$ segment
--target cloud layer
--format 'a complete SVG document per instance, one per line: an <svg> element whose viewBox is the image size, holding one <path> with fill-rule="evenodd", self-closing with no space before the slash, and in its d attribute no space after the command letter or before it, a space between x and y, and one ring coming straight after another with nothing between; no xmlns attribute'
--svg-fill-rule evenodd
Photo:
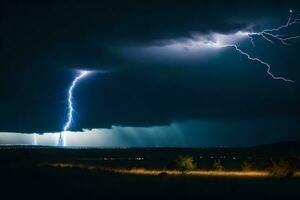
<svg viewBox="0 0 300 200"><path fill-rule="evenodd" d="M225 120L203 120L179 122L174 122L167 126L137 127L129 127L113 126L109 129L85 129L81 131L64 133L65 140L67 146L109 147L203 147L226 146L248 146L260 144L265 144L285 140L291 140L298 139L298 134L299 130L297 124L298 120L292 119L284 119L280 118L275 120L256 119L250 120ZM11 133L0 132L0 144L55 145L57 145L59 133L57 132L38 134Z"/></svg>
<svg viewBox="0 0 300 200"><path fill-rule="evenodd" d="M7 1L3 3L1 21L3 31L1 35L0 84L0 131L5 132L36 133L55 133L61 131L66 117L66 103L67 90L78 69L84 69L108 72L92 74L74 92L76 114L71 130L76 131L85 129L120 127L138 127L169 126L175 121L201 120L222 121L229 127L227 120L237 120L237 124L250 128L238 120L248 120L253 122L253 126L260 128L253 132L253 138L265 129L254 118L274 121L278 118L297 120L299 115L300 88L299 53L300 40L295 40L292 46L284 47L257 39L257 47L253 48L249 42L242 42L240 47L247 50L253 55L258 55L270 63L274 74L280 74L296 81L293 85L270 79L266 74L265 67L241 57L235 50L228 48L216 51L192 51L169 52L161 49L173 42L187 41L196 36L210 36L214 34L231 35L238 31L259 30L285 22L291 8L297 13L300 9L299 1L267 1L256 3L244 1L172 1L144 2L128 0L124 1L97 1L69 3L53 3L46 4L28 1L24 2ZM295 131L300 129L300 125L291 127L291 133L286 133L292 138ZM285 137L285 133L277 131L273 138ZM227 132L229 139L234 140L234 136ZM293 33L299 31L299 27L294 27ZM186 137L189 131L181 133ZM283 123L282 127L290 127Z"/></svg>

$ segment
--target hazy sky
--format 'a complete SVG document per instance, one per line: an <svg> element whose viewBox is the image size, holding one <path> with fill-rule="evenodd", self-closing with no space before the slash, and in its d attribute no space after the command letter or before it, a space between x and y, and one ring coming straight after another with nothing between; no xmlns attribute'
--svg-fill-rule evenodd
<svg viewBox="0 0 300 200"><path fill-rule="evenodd" d="M244 36L237 37L237 33L256 32L286 23L292 8L294 18L300 17L300 5L299 1L193 1L75 1L56 1L42 2L5 0L1 3L0 106L0 144L23 143L24 139L13 133L42 133L55 134L61 131L66 120L67 110L67 94L68 88L80 69L95 71L82 81L74 92L75 107L74 120L70 129L75 132L82 131L90 135L81 145L120 146L235 146L251 145L300 138L299 84L300 80L299 57L300 39L293 39L287 47L274 38L274 44L258 36L254 37L255 46ZM226 41L228 44L233 42L251 55L262 59L272 66L271 73L291 79L295 83L273 80L266 72L266 67L258 62L251 61L231 47L214 48ZM296 24L275 34L286 36L300 35L300 24ZM76 133L66 140L80 146L74 138L86 137Z"/></svg>

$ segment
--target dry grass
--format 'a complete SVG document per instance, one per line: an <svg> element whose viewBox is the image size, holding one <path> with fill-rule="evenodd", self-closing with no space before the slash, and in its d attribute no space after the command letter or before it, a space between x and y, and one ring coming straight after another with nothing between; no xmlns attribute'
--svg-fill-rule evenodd
<svg viewBox="0 0 300 200"><path fill-rule="evenodd" d="M241 171L229 171L209 170L194 170L183 173L177 170L157 170L137 169L128 169L130 170L124 169L113 169L114 172L127 174L144 175L159 175L159 174L164 172L168 174L168 175L183 176L181 175L190 176L210 176L231 177L235 177L233 176L240 177L268 177L269 173L266 171L251 171L247 172Z"/></svg>
<svg viewBox="0 0 300 200"><path fill-rule="evenodd" d="M103 171L124 174L138 175L149 176L157 176L162 173L167 173L167 175L174 176L201 176L206 177L204 176L221 177L244 177L263 178L272 176L267 172L269 171L228 171L222 170L224 171L212 170L194 170L183 173L177 170L152 170L141 168L126 169L120 168L112 168L97 166L92 166L80 164L55 163L42 164L42 165L56 168L77 168L86 170L99 171ZM294 176L300 177L300 171L296 171L298 172L295 172Z"/></svg>

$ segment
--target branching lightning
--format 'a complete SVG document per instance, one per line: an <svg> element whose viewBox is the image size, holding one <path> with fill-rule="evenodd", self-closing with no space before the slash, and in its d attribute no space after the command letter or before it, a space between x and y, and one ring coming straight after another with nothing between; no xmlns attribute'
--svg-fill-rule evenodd
<svg viewBox="0 0 300 200"><path fill-rule="evenodd" d="M292 36L285 37L277 33L282 30L296 24L300 24L300 19L296 17L296 18L293 19L293 12L294 11L290 10L290 14L287 22L283 25L270 29L266 29L260 32L250 32L245 33L249 39L254 48L256 46L254 40L253 36L259 36L271 43L274 44L274 40L278 40L282 45L289 45L288 41L291 40L300 38L300 35ZM258 58L254 57L242 50L235 44L223 44L218 46L223 47L232 47L241 54L247 57L247 59L258 62L267 67L267 74L272 78L276 80L280 80L288 82L294 82L293 80L286 78L278 76L275 76L271 71L271 65L266 62Z"/></svg>
<svg viewBox="0 0 300 200"><path fill-rule="evenodd" d="M89 72L87 71L80 71L80 73L73 81L68 91L68 113L67 120L63 128L63 131L62 133L60 133L58 144L58 146L64 146L65 144L64 137L63 132L64 132L69 130L70 126L71 126L73 119L73 114L74 110L73 105L73 91L79 81L87 75L88 75Z"/></svg>
<svg viewBox="0 0 300 200"><path fill-rule="evenodd" d="M277 27L273 28L265 29L259 32L255 32L239 31L233 34L226 35L217 33L213 33L209 35L211 37L205 37L201 36L185 41L174 41L176 42L158 48L164 48L168 50L189 49L214 48L232 48L241 55L245 56L248 60L257 62L266 67L266 72L271 78L275 80L279 80L287 82L295 82L288 78L283 77L274 75L271 71L271 65L267 62L257 57L251 55L245 51L240 48L237 42L245 38L249 40L254 48L258 45L255 44L255 39L259 37L272 44L278 42L284 46L288 46L291 40L300 39L300 35L281 35L280 32L292 26L296 25L300 25L300 15L294 16L293 12L294 11L290 10L290 14L288 19L286 23ZM81 71L79 75L74 79L68 91L68 111L67 120L63 128L63 132L60 133L58 145L60 146L64 146L64 132L69 130L73 120L73 114L74 110L73 105L73 91L77 83L89 73L88 71ZM153 50L159 50L155 46Z"/></svg>
<svg viewBox="0 0 300 200"><path fill-rule="evenodd" d="M290 40L299 38L300 36L296 36L284 37L278 34L273 34L291 26L296 24L300 24L300 19L296 17L296 18L293 19L293 12L294 11L290 10L290 14L288 20L285 24L275 28L270 29L266 29L260 32L249 33L248 35L251 39L252 44L253 42L253 36L260 36L270 43L274 43L273 42L271 38L275 39L276 39L282 43L280 44L287 45L288 45L287 41ZM267 37L271 37L269 38Z"/></svg>
<svg viewBox="0 0 300 200"><path fill-rule="evenodd" d="M248 39L253 47L256 48L255 39L259 37L275 46L278 41L281 45L286 46L290 45L290 40L300 39L300 35L282 35L281 33L292 26L296 25L300 25L300 15L294 16L293 12L291 9L288 19L284 24L274 28L269 28L258 32L241 30L234 33L227 34L215 33L213 32L207 35L194 35L192 39L170 42L172 43L161 47L167 50L194 50L209 49L232 48L240 54L244 56L249 60L257 62L265 66L266 68L266 72L272 79L279 80L287 82L295 82L288 78L283 77L274 75L271 71L271 66L269 63L258 57L253 56L248 53L240 47L239 48L238 42L243 40ZM154 48L155 51L160 50Z"/></svg>

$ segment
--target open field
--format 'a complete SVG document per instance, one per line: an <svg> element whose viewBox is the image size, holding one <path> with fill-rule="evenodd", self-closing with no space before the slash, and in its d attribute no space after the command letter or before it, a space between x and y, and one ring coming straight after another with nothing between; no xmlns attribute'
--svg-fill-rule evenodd
<svg viewBox="0 0 300 200"><path fill-rule="evenodd" d="M241 162L244 158L242 151L234 151L234 149L224 151L201 149L174 149L170 148L158 149L64 149L43 147L33 148L10 147L0 149L0 161L1 195L10 197L4 199L16 199L20 196L24 199L149 199L257 199L299 199L300 175L297 171L295 177L285 178L272 177L264 168L270 155L264 149L261 154L255 149L256 156L257 170L245 172L240 169ZM172 160L178 154L193 155L198 165L197 169L183 173L175 169ZM217 171L212 169L212 163L216 158L220 159L222 155L225 170ZM299 168L299 159L293 150L295 161L295 166ZM246 157L253 152L248 150Z"/></svg>
<svg viewBox="0 0 300 200"><path fill-rule="evenodd" d="M253 178L262 178L273 177L267 170L263 170L257 171L258 170L245 171L239 170L241 171L209 170L191 170L186 172L182 172L178 170L174 170L164 169L163 170L138 168L127 169L96 166L78 164L56 163L48 163L46 164L42 164L39 166L48 166L54 168L59 168L63 169L64 168L68 169L76 168L84 170L95 171L100 171L116 173L122 174L126 174L148 176L187 176L210 177L231 177L248 178L252 177ZM292 177L300 177L300 171L296 171Z"/></svg>

